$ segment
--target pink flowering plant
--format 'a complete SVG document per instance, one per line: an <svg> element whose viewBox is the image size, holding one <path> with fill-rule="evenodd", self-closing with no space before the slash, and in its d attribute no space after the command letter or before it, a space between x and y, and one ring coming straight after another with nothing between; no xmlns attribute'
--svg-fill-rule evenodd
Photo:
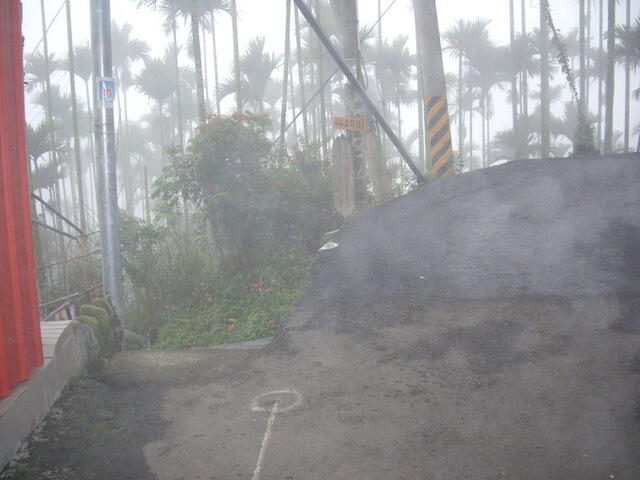
<svg viewBox="0 0 640 480"><path fill-rule="evenodd" d="M185 303L170 310L173 316L160 331L158 341L154 348L188 348L246 341L274 336L278 326L292 307L301 293L305 283L312 257L305 255L287 259L269 268L263 267L264 272L260 273L254 271L249 274L225 279L210 285L203 283L196 286Z"/></svg>

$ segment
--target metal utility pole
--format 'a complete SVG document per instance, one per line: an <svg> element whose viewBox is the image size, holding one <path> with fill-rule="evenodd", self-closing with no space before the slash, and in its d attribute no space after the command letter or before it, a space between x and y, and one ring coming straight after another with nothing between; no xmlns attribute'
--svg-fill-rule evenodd
<svg viewBox="0 0 640 480"><path fill-rule="evenodd" d="M109 297L119 321L119 337L122 351L126 349L123 292L117 196L116 163L113 104L116 90L112 72L110 0L91 0L91 38L93 57L93 76L95 80L93 97L94 105L94 129L97 176L97 197L100 228L103 285L106 293Z"/></svg>
<svg viewBox="0 0 640 480"><path fill-rule="evenodd" d="M303 15L336 63L350 83L352 87L373 115L390 139L400 154L416 176L419 182L425 183L426 179L413 160L409 152L393 131L382 114L367 94L364 88L350 69L321 26L317 21L303 0L294 0L294 2L302 15Z"/></svg>
<svg viewBox="0 0 640 480"><path fill-rule="evenodd" d="M416 28L421 50L418 54L422 65L426 67L422 71L423 76L424 100L428 142L431 161L431 170L441 179L454 173L454 165L445 81L439 30L435 0L413 0L416 19Z"/></svg>

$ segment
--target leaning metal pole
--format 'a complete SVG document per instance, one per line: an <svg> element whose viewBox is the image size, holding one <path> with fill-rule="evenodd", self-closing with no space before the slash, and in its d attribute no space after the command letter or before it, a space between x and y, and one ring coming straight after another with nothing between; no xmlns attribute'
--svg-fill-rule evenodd
<svg viewBox="0 0 640 480"><path fill-rule="evenodd" d="M327 50L350 83L355 92L357 93L383 129L402 157L421 183L426 183L426 179L413 160L409 152L399 138L397 137L384 117L367 94L363 87L349 68L342 57L329 38L327 34L318 22L303 0L294 0L296 6L319 38Z"/></svg>
<svg viewBox="0 0 640 480"><path fill-rule="evenodd" d="M126 349L121 258L118 219L114 118L115 83L112 74L111 37L110 0L91 0L91 37L93 57L94 100L94 128L98 210L100 229L103 283L105 292L109 297L119 321L118 334L122 350Z"/></svg>

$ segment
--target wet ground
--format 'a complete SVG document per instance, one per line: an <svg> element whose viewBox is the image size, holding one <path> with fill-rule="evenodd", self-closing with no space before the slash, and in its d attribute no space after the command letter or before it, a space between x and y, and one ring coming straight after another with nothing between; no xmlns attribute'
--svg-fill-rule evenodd
<svg viewBox="0 0 640 480"><path fill-rule="evenodd" d="M639 479L640 471L640 154L609 158L516 162L437 182L361 214L334 237L337 247L320 252L313 268L311 285L272 344L261 351L209 350L170 352L133 352L118 355L105 369L79 382L59 404L25 461L8 478L61 479L368 479Z"/></svg>

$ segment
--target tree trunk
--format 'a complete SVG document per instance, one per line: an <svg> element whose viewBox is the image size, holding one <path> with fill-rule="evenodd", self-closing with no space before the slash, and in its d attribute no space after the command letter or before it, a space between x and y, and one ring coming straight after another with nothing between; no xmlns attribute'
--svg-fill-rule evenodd
<svg viewBox="0 0 640 480"><path fill-rule="evenodd" d="M285 138L286 120L287 98L290 54L290 36L291 0L286 0L286 11L284 53L284 61L282 82L283 86L282 92L281 111L281 124L280 131L281 155L284 155L285 151Z"/></svg>
<svg viewBox="0 0 640 480"><path fill-rule="evenodd" d="M473 151L474 153L473 144L473 96L470 90L470 97L469 120L469 153L468 151L469 157L469 171L473 170Z"/></svg>
<svg viewBox="0 0 640 480"><path fill-rule="evenodd" d="M540 81L541 85L540 104L541 119L540 130L540 158L548 158L550 155L550 147L549 124L550 115L549 94L549 66L548 43L548 28L546 16L546 0L541 0L540 7L540 48L541 66Z"/></svg>
<svg viewBox="0 0 640 480"><path fill-rule="evenodd" d="M582 99L585 114L588 114L590 110L589 103L590 105L590 85L591 81L590 68L589 69L591 62L590 58L591 46L591 31L592 9L592 0L587 0L586 27L586 45L587 69L585 73L585 83L586 87L584 99Z"/></svg>
<svg viewBox="0 0 640 480"><path fill-rule="evenodd" d="M216 112L219 117L221 114L220 102L219 85L218 61L217 56L217 49L216 40L215 25L214 12L213 9L211 13L212 21L211 26L213 54L214 72L215 92Z"/></svg>
<svg viewBox="0 0 640 480"><path fill-rule="evenodd" d="M44 0L41 0L41 12L43 43L43 47L45 62L45 89L47 104L46 112L47 120L50 126L53 126L52 103L50 78L51 72L50 73L48 44L47 31L45 11ZM58 253L61 258L64 254L64 240L61 234L56 234ZM59 217L55 216L53 221L58 229L63 229ZM54 151L50 156L51 161L56 162L58 161L57 155ZM55 136L53 132L53 128L51 128L50 141L55 145ZM60 209L60 205L54 202L56 208ZM59 186L56 180L56 190L59 191Z"/></svg>
<svg viewBox="0 0 640 480"><path fill-rule="evenodd" d="M295 105L296 101L295 96L294 82L293 69L289 68L289 75L290 93L291 99L289 103L290 106L292 119L296 119L296 109ZM298 141L297 121L293 120L291 125L293 129L295 141L297 145Z"/></svg>
<svg viewBox="0 0 640 480"><path fill-rule="evenodd" d="M515 25L514 0L510 0L510 35L511 57L511 96L512 118L512 125L515 141L515 159L519 159L523 158L521 146L520 133L518 127L518 118L517 101L518 97L517 86L517 77L516 68L517 54L515 50Z"/></svg>
<svg viewBox="0 0 640 480"><path fill-rule="evenodd" d="M603 117L602 113L603 99L603 74L602 69L604 61L604 46L603 42L604 34L604 8L603 10L604 0L599 0L599 33L598 62L600 70L598 73L598 104L597 139L597 149L602 152L602 135Z"/></svg>
<svg viewBox="0 0 640 480"><path fill-rule="evenodd" d="M143 168L144 180L144 185L145 207L145 217L147 224L151 224L151 215L150 202L149 185L147 168L146 164Z"/></svg>
<svg viewBox="0 0 640 480"><path fill-rule="evenodd" d="M610 154L613 150L613 118L614 96L614 81L615 59L614 51L615 49L615 8L616 0L608 0L608 25L607 48L607 72L605 90L605 113L604 154Z"/></svg>
<svg viewBox="0 0 640 480"><path fill-rule="evenodd" d="M172 30L174 46L174 73L176 81L175 90L176 88L176 100L178 116L178 129L179 143L181 150L183 150L184 138L182 112L182 108L180 90L180 73L178 59L177 29L176 22L172 20Z"/></svg>
<svg viewBox="0 0 640 480"><path fill-rule="evenodd" d="M202 50L203 72L203 81L204 93L206 105L210 105L209 87L208 70L209 69L208 65L207 44L207 39L206 30L203 26L202 33Z"/></svg>
<svg viewBox="0 0 640 480"><path fill-rule="evenodd" d="M199 20L195 4L195 0L192 0L192 10L190 15L191 21L191 30L194 53L194 62L196 82L196 91L198 108L199 122L205 122L206 118L206 108L205 103L203 79L202 62L200 46L199 24Z"/></svg>
<svg viewBox="0 0 640 480"><path fill-rule="evenodd" d="M362 84L362 74L359 51L358 28L358 13L356 0L333 0L331 2L338 27L339 39L343 57L345 61L357 78ZM346 137L351 143L354 161L356 210L361 210L366 206L367 186L366 165L363 152L362 133L358 131L347 131ZM346 117L359 117L364 115L362 103L350 84L344 84Z"/></svg>
<svg viewBox="0 0 640 480"><path fill-rule="evenodd" d="M583 106L586 93L586 46L585 31L586 27L585 22L585 0L579 0L579 53L580 67L579 76L580 80L579 87L579 92L580 100Z"/></svg>
<svg viewBox="0 0 640 480"><path fill-rule="evenodd" d="M424 103L423 99L425 98L424 73L424 68L423 59L421 53L423 47L420 40L420 36L416 34L417 70L418 109L419 141L419 158L423 163L422 167L424 172L429 171L430 158L428 158L425 147L425 141L426 135L425 128ZM419 32L419 29L416 16L414 14L414 22L415 32ZM459 151L459 156L462 154Z"/></svg>
<svg viewBox="0 0 640 480"><path fill-rule="evenodd" d="M303 125L303 131L305 142L309 143L309 131L307 110L305 107L306 103L306 99L304 85L305 84L304 77L304 72L301 54L302 49L301 45L300 28L298 9L296 7L294 14L296 34L296 56L298 76L300 92L300 104L303 111L302 115Z"/></svg>
<svg viewBox="0 0 640 480"><path fill-rule="evenodd" d="M624 59L625 65L625 100L624 123L624 152L629 152L630 134L630 94L631 90L630 77L630 57L626 55ZM630 0L626 0L626 25L629 32L631 28L631 21Z"/></svg>
<svg viewBox="0 0 640 480"><path fill-rule="evenodd" d="M241 114L243 110L241 94L240 58L239 53L238 26L237 17L236 0L230 0L231 12L233 44L234 66L234 73L236 104L236 112Z"/></svg>
<svg viewBox="0 0 640 480"><path fill-rule="evenodd" d="M521 150L523 154L523 158L528 158L528 140L529 126L528 103L528 71L526 67L522 74L521 99L522 97L521 119L519 119ZM526 17L525 0L521 0L521 27L523 38L522 46L523 50L521 53L523 58L527 58L528 39L526 25Z"/></svg>
<svg viewBox="0 0 640 480"><path fill-rule="evenodd" d="M72 109L73 133L74 153L76 172L76 185L78 193L78 202L80 225L81 230L86 233L86 222L84 196L81 155L80 148L80 140L78 124L77 101L75 85L75 70L73 50L73 42L70 5L70 0L66 0L67 31L70 84L71 105Z"/></svg>
<svg viewBox="0 0 640 480"><path fill-rule="evenodd" d="M484 168L488 166L486 162L486 144L485 140L486 134L486 106L485 93L483 90L481 93L481 116L482 124L481 122L482 144L482 167Z"/></svg>
<svg viewBox="0 0 640 480"><path fill-rule="evenodd" d="M322 157L324 162L328 162L328 150L327 127L326 120L327 116L326 111L326 96L324 90L320 94L320 137L322 152ZM318 51L318 72L317 81L320 86L325 82L322 76L324 71L323 52L323 48L319 40L317 41Z"/></svg>

